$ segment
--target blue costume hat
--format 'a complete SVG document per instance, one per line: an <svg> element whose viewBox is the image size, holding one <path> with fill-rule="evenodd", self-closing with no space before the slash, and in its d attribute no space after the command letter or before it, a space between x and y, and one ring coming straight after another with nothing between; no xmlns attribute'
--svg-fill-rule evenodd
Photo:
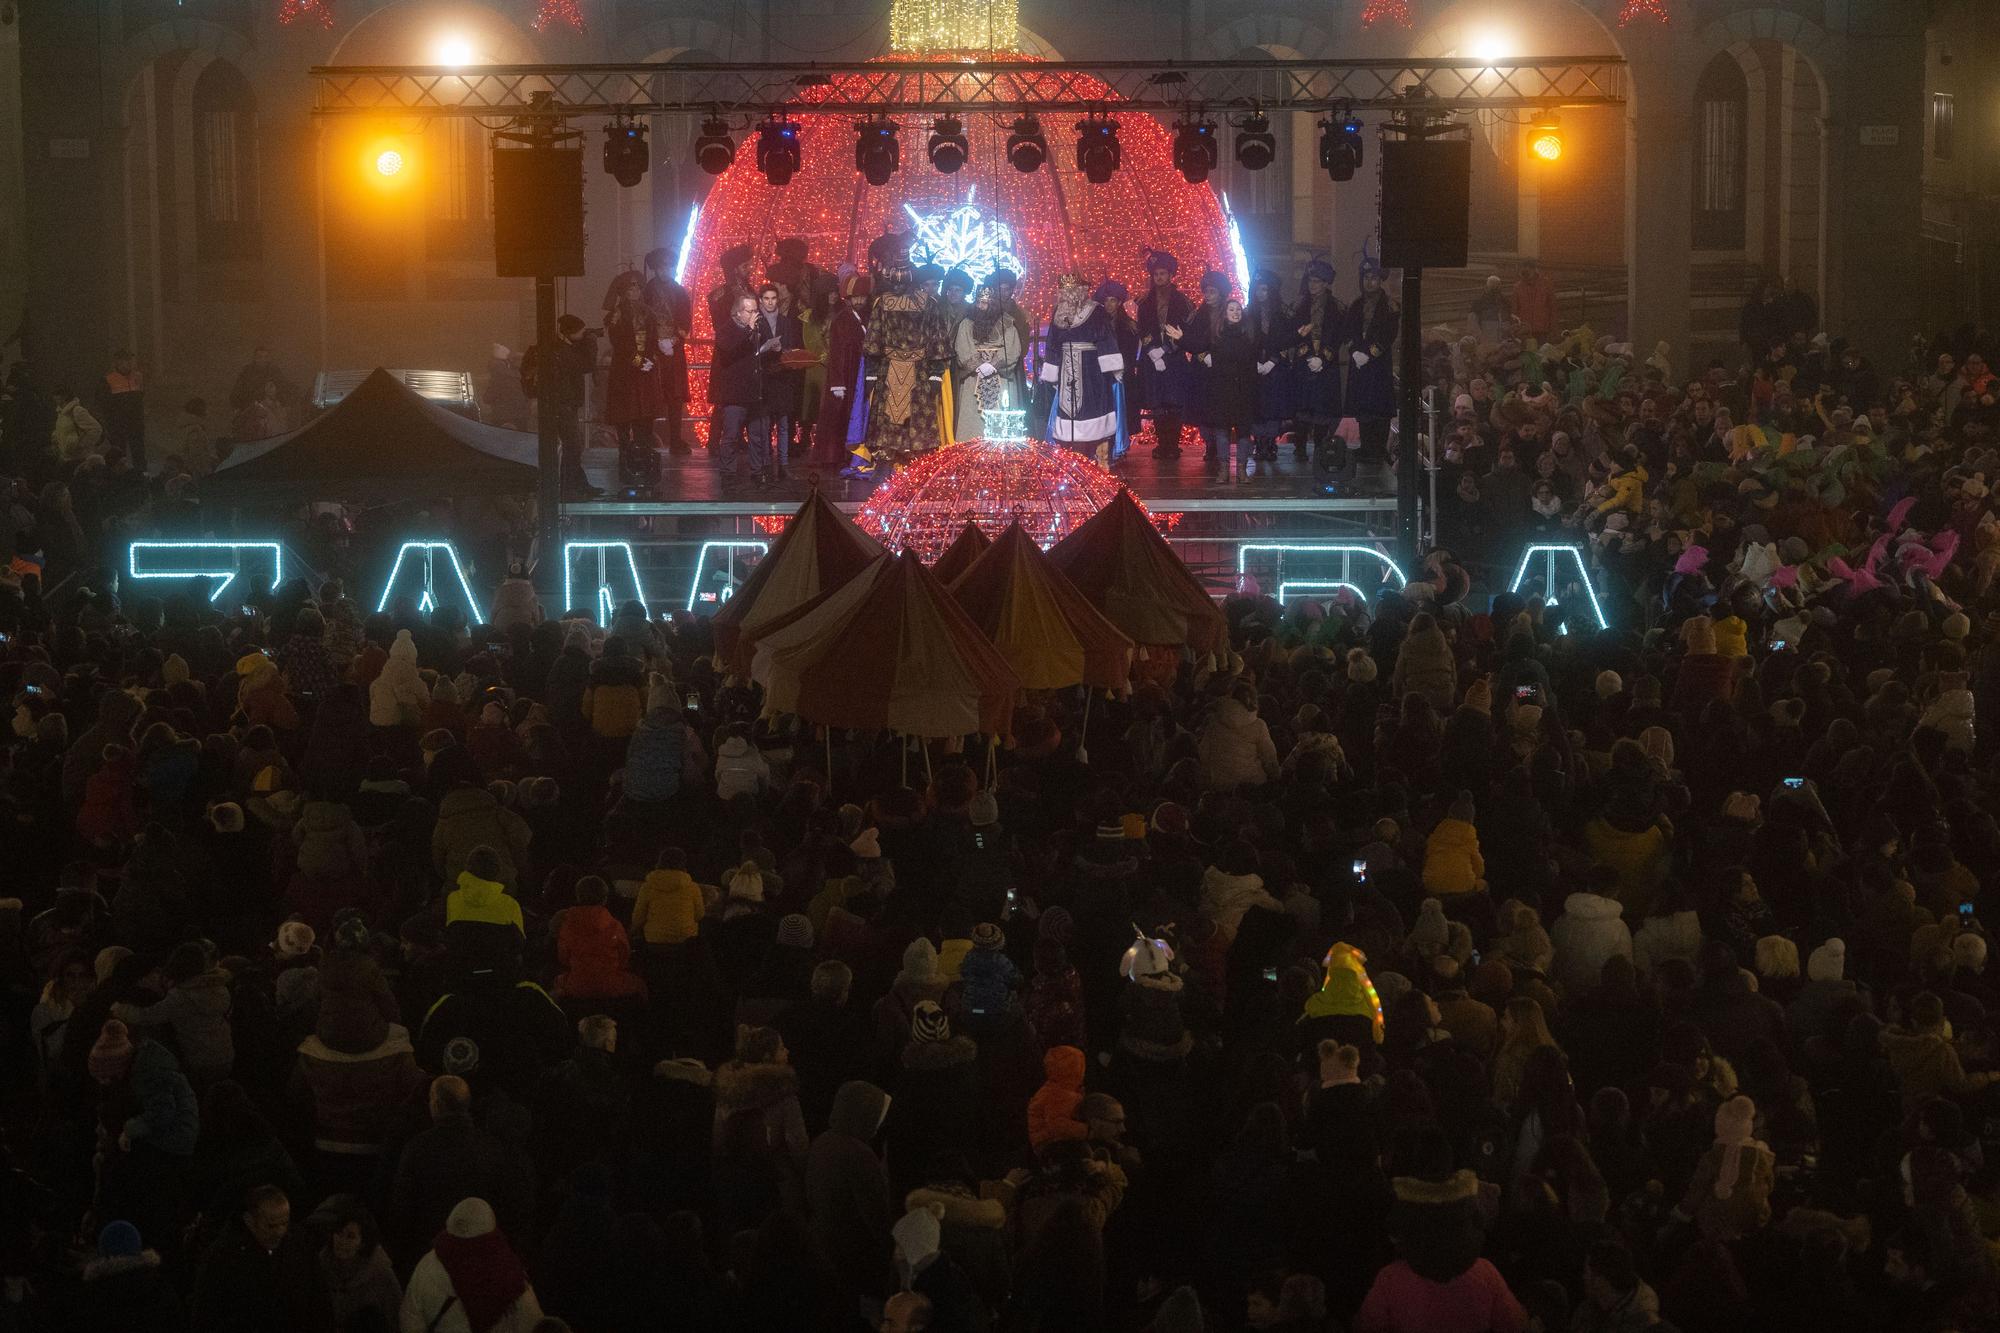
<svg viewBox="0 0 2000 1333"><path fill-rule="evenodd" d="M1172 253L1161 249L1148 249L1143 252L1146 270L1149 274L1162 267L1166 268L1171 276L1178 273L1178 260Z"/></svg>
<svg viewBox="0 0 2000 1333"><path fill-rule="evenodd" d="M1108 300L1125 301L1129 296L1129 291L1123 283L1111 278L1106 278L1098 284L1092 293L1092 300L1101 303Z"/></svg>
<svg viewBox="0 0 2000 1333"><path fill-rule="evenodd" d="M1204 294L1213 287L1218 289L1226 296L1231 292L1231 283L1228 275L1218 270L1212 269L1206 269L1202 275L1200 282L1200 288Z"/></svg>
<svg viewBox="0 0 2000 1333"><path fill-rule="evenodd" d="M1336 270L1326 259L1316 258L1306 265L1304 276L1308 279L1317 278L1322 281L1331 283L1336 275Z"/></svg>

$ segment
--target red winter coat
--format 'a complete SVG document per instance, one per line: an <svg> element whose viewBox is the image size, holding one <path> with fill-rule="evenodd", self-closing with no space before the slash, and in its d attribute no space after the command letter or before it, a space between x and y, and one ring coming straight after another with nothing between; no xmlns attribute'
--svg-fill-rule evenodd
<svg viewBox="0 0 2000 1333"><path fill-rule="evenodd" d="M107 760L87 779L84 789L84 800L77 814L76 826L79 833L85 840L129 838L137 834L140 825L133 798L133 787L137 766L137 756L127 750L116 758Z"/></svg>
<svg viewBox="0 0 2000 1333"><path fill-rule="evenodd" d="M557 958L561 969L553 991L558 998L607 999L629 997L643 999L648 993L644 982L629 970L631 944L624 927L601 905L566 908L557 937Z"/></svg>
<svg viewBox="0 0 2000 1333"><path fill-rule="evenodd" d="M1030 1100L1027 1109L1027 1125L1031 1147L1038 1150L1046 1143L1067 1139L1081 1139L1088 1135L1088 1127L1075 1116L1082 1099L1086 1064L1083 1052L1074 1046L1057 1046L1047 1051L1044 1057L1046 1081Z"/></svg>
<svg viewBox="0 0 2000 1333"><path fill-rule="evenodd" d="M1736 691L1736 669L1739 659L1711 654L1693 654L1683 657L1677 669L1670 707L1690 719L1696 719L1707 703L1716 700L1731 701Z"/></svg>

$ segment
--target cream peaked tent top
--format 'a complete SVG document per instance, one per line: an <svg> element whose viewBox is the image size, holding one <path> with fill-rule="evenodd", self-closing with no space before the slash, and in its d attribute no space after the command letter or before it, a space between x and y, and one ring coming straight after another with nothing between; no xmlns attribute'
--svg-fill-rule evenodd
<svg viewBox="0 0 2000 1333"><path fill-rule="evenodd" d="M725 671L741 675L749 672L755 634L822 593L844 584L883 552L882 546L845 516L815 488L743 586L718 609L712 620L718 662Z"/></svg>
<svg viewBox="0 0 2000 1333"><path fill-rule="evenodd" d="M931 565L931 572L948 588L963 574L982 553L991 547L992 541L975 522L968 520L954 539Z"/></svg>
<svg viewBox="0 0 2000 1333"><path fill-rule="evenodd" d="M768 713L793 712L813 724L892 731L927 738L1006 733L1021 682L1005 659L912 552L882 556L848 582L826 594L816 606L756 640L752 675L764 688Z"/></svg>
<svg viewBox="0 0 2000 1333"><path fill-rule="evenodd" d="M1060 689L1082 684L1120 691L1129 685L1133 645L1131 639L1096 610L1046 556L1018 523L1010 524L951 586L952 596L997 647L1028 689Z"/></svg>
<svg viewBox="0 0 2000 1333"><path fill-rule="evenodd" d="M1103 615L1139 645L1185 646L1197 654L1217 651L1227 644L1227 621L1219 607L1124 489L1117 497L1048 551L1049 559Z"/></svg>

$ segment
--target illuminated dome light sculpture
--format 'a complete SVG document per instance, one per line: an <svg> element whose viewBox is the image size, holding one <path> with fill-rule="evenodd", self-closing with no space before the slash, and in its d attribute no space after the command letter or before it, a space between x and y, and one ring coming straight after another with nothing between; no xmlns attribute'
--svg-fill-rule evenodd
<svg viewBox="0 0 2000 1333"><path fill-rule="evenodd" d="M1107 184L1090 185L1074 164L1072 116L1043 113L1050 152L1032 174L1015 170L1005 152L1014 116L968 109L960 115L969 148L966 164L951 174L935 171L920 152L910 152L885 186L870 186L854 166L855 115L811 112L815 100L863 100L871 91L862 76L845 75L798 93L801 168L783 188L770 185L747 150L716 180L685 237L678 267L694 299L695 340L714 335L703 296L720 281L718 257L733 245L750 244L760 269L772 261L778 239L798 236L807 242L809 262L830 274L845 260L865 268L868 244L888 231L932 238L925 250L969 245L977 263L1006 254L1018 264L1020 303L1038 325L1046 316L1062 273L1074 270L1090 285L1109 275L1137 294L1147 285L1142 254L1148 246L1172 252L1181 264L1177 283L1190 294L1205 267L1236 275L1239 269L1227 216L1211 186L1188 184L1172 164L1172 133L1151 114L1117 112L1118 98L1108 86L1087 77L1021 74L996 78L996 96L1024 100L1101 96L1119 126L1123 163ZM999 0L893 0L890 53L879 61L1021 59L1014 3ZM933 125L930 113L892 115L905 145L923 145ZM690 396L705 402L706 373L695 371Z"/></svg>
<svg viewBox="0 0 2000 1333"><path fill-rule="evenodd" d="M912 551L927 563L936 563L970 521L991 538L1017 520L1037 545L1046 550L1085 522L1119 494L1123 483L1089 458L1047 443L1025 438L1023 409L987 411L983 436L920 456L877 487L856 517L860 527L891 550Z"/></svg>

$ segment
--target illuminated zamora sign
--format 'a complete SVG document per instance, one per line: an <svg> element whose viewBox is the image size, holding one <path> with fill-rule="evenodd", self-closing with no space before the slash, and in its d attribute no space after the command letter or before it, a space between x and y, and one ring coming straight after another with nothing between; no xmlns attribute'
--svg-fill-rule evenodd
<svg viewBox="0 0 2000 1333"><path fill-rule="evenodd" d="M916 231L909 251L912 265L935 263L948 271L955 268L965 271L976 284L983 283L995 270L1004 268L1021 277L1025 268L1014 252L1012 230L1003 223L985 218L973 201L976 190L969 190L965 203L943 214L921 214L909 204L903 205Z"/></svg>
<svg viewBox="0 0 2000 1333"><path fill-rule="evenodd" d="M563 552L562 604L607 625L618 603L635 600L651 619L667 605L694 611L699 604L725 602L748 571L743 564L769 553L769 543L761 539L717 539L702 541L686 588L649 589L632 543L620 540L566 542ZM1406 573L1381 549L1356 542L1241 543L1236 551L1239 587L1255 565L1276 583L1280 603L1294 596L1348 591L1367 601L1383 590L1404 587ZM287 571L283 545L276 540L208 541L138 540L128 544L126 574L134 582L183 583L213 579L208 600L219 603L232 586L246 602L260 588L275 592ZM481 604L454 544L447 540L402 541L374 605L380 613L398 596L406 596L425 614L449 604L463 608L469 623L483 623ZM1522 549L1510 588L1517 593L1527 586L1553 605L1559 595L1581 590L1600 629L1610 624L1590 577L1583 549L1573 545L1533 543ZM1032 453L1041 447L1025 439L1023 409L1002 408L985 411L985 432L978 448L937 451L932 460ZM954 498L947 528L955 534L966 512L967 486L947 485ZM996 528L1003 522L1002 511L988 515Z"/></svg>

